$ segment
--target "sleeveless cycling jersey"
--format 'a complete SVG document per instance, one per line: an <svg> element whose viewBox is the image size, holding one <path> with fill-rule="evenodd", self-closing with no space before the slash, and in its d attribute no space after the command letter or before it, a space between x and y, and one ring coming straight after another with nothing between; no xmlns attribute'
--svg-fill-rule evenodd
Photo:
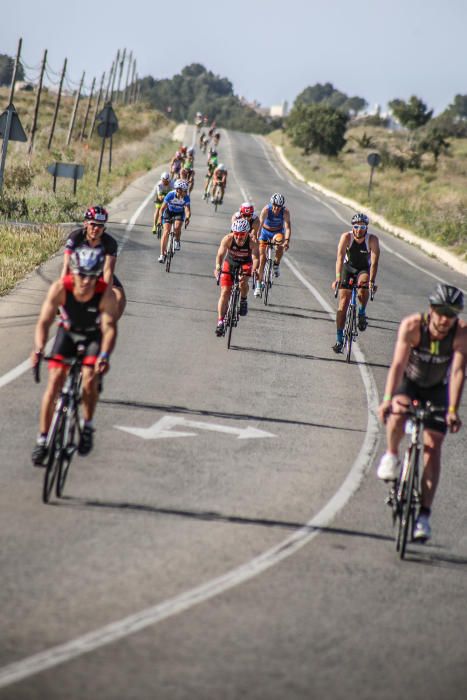
<svg viewBox="0 0 467 700"><path fill-rule="evenodd" d="M371 252L369 246L369 236L368 231L362 243L358 243L352 233L353 232L349 232L349 236L352 238L350 245L347 246L344 262L359 271L365 271L370 269L370 260Z"/></svg>
<svg viewBox="0 0 467 700"><path fill-rule="evenodd" d="M63 279L66 295L66 299L64 305L60 307L60 311L62 323L65 330L77 333L91 334L99 331L99 318L100 312L99 307L102 296L108 285L102 280L98 280L96 284L95 292L92 298L85 302L79 302L75 297L73 293L73 275L66 275Z"/></svg>
<svg viewBox="0 0 467 700"><path fill-rule="evenodd" d="M118 245L116 239L108 233L104 232L101 237L99 245L95 246L90 246L86 236L86 232L84 228L79 228L72 232L68 238L65 245L65 254L71 254L78 248L85 246L90 248L92 247L97 250L101 250L106 255L114 257L118 256Z"/></svg>
<svg viewBox="0 0 467 700"><path fill-rule="evenodd" d="M267 217L264 222L263 227L265 230L276 233L284 231L284 214L285 208L283 207L277 215L273 214L272 205L269 205Z"/></svg>
<svg viewBox="0 0 467 700"><path fill-rule="evenodd" d="M448 382L449 371L453 356L453 343L457 328L457 320L445 338L441 340L432 340L429 331L430 314L421 314L420 327L421 338L418 346L411 349L407 366L405 373L408 378L424 389Z"/></svg>
<svg viewBox="0 0 467 700"><path fill-rule="evenodd" d="M243 264L252 262L252 254L250 244L250 237L248 236L245 241L243 245L240 246L236 241L232 234L232 241L229 247L226 259L231 264Z"/></svg>
<svg viewBox="0 0 467 700"><path fill-rule="evenodd" d="M160 180L157 185L156 188L156 199L161 199L165 197L173 188L173 184L170 180L167 185L163 184L162 180Z"/></svg>

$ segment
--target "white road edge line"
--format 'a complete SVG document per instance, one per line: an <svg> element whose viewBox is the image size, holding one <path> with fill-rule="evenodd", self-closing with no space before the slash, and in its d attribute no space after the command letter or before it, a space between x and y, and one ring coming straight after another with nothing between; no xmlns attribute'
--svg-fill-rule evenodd
<svg viewBox="0 0 467 700"><path fill-rule="evenodd" d="M0 671L0 688L4 687L66 662L135 633L208 600L253 578L296 552L317 536L321 530L329 524L357 490L369 468L379 440L379 429L376 413L378 401L377 389L371 373L365 364L363 352L355 344L355 355L367 394L368 416L366 435L358 456L346 478L336 493L317 514L293 534L275 546L242 565L191 590L70 641L3 667ZM289 259L287 265L327 312L334 318L334 310Z"/></svg>
<svg viewBox="0 0 467 700"><path fill-rule="evenodd" d="M31 364L29 359L27 359L0 377L0 389L18 378L27 371L31 369ZM127 241L130 233L134 226L140 214L154 196L155 194L155 187L146 198L133 215L125 230L126 232L119 246L120 253Z"/></svg>

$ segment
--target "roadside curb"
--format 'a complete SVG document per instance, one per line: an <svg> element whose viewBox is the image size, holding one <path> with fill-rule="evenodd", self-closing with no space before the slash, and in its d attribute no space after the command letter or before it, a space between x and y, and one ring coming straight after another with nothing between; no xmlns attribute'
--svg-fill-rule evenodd
<svg viewBox="0 0 467 700"><path fill-rule="evenodd" d="M434 257L443 262L456 271L467 276L467 262L462 261L459 257L441 247L418 236L406 229L393 225L383 217L375 212L352 199L344 197L333 191L313 181L306 181L305 177L290 162L285 155L281 146L274 146L277 153L284 166L299 180L303 182L316 191L356 211L363 211L367 212L373 222L377 224L386 231L416 246L429 255Z"/></svg>

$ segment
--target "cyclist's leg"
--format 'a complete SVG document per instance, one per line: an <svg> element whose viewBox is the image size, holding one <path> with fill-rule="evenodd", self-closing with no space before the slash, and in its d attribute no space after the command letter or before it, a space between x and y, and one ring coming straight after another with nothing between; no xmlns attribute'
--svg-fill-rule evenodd
<svg viewBox="0 0 467 700"><path fill-rule="evenodd" d="M85 422L91 422L93 418L98 398L98 374L92 365L83 365L82 372L82 393L83 417Z"/></svg>
<svg viewBox="0 0 467 700"><path fill-rule="evenodd" d="M180 242L182 229L182 219L176 219L174 223L174 232L176 241Z"/></svg>
<svg viewBox="0 0 467 700"><path fill-rule="evenodd" d="M117 321L120 319L123 313L126 306L126 296L125 291L121 282L115 274L113 277L113 284L112 289L114 293L117 303Z"/></svg>
<svg viewBox="0 0 467 700"><path fill-rule="evenodd" d="M161 237L161 254L162 256L166 254L168 237L170 232L171 225L171 221L170 217L162 217L163 227L163 233Z"/></svg>
<svg viewBox="0 0 467 700"><path fill-rule="evenodd" d="M351 296L351 290L347 289L340 288L338 298L338 307L336 315L336 328L339 333L339 331L343 332L345 326L345 322L348 305L349 305Z"/></svg>
<svg viewBox="0 0 467 700"><path fill-rule="evenodd" d="M365 330L367 326L366 311L366 307L368 302L369 296L369 289L358 289L358 299L359 303L358 308L358 326L361 331ZM358 279L358 284L368 286L369 282L369 271L359 272Z"/></svg>
<svg viewBox="0 0 467 700"><path fill-rule="evenodd" d="M42 398L40 413L39 428L41 434L46 436L51 423L55 407L55 403L62 388L66 377L67 371L63 365L57 363L53 366L49 366L48 381L46 389Z"/></svg>
<svg viewBox="0 0 467 700"><path fill-rule="evenodd" d="M424 435L424 467L422 480L421 497L421 504L424 509L430 510L434 499L439 479L441 467L441 451L445 433L437 430L429 429L425 428Z"/></svg>

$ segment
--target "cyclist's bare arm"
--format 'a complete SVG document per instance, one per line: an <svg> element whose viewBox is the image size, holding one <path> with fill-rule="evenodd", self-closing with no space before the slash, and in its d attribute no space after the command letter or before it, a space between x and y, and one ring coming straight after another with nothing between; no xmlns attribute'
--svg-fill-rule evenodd
<svg viewBox="0 0 467 700"><path fill-rule="evenodd" d="M453 347L454 353L451 367L449 383L449 398L450 412L456 417L458 422L457 412L461 399L465 380L465 376L467 361L467 324L463 321L459 320L456 334L454 340Z"/></svg>
<svg viewBox="0 0 467 700"><path fill-rule="evenodd" d="M380 254L380 250L379 241L378 237L373 234L369 236L370 260L370 283L375 281L376 276L378 268Z"/></svg>
<svg viewBox="0 0 467 700"><path fill-rule="evenodd" d="M55 319L57 311L60 305L64 304L66 300L66 294L62 280L57 280L50 287L45 300L42 306L36 326L35 330L34 345L34 350L32 356L33 365L37 364L38 359L35 353L43 351L47 341L49 330Z"/></svg>
<svg viewBox="0 0 467 700"><path fill-rule="evenodd" d="M118 314L118 309L117 300L113 291L109 285L102 297L99 308L101 313L100 318L101 332L102 330L101 352L110 354L114 348L117 336L117 323L116 319Z"/></svg>
<svg viewBox="0 0 467 700"><path fill-rule="evenodd" d="M113 285L113 275L116 263L117 258L115 256L107 255L106 254L103 273L103 278L105 282L109 285Z"/></svg>
<svg viewBox="0 0 467 700"><path fill-rule="evenodd" d="M379 416L382 421L390 406L393 394L402 381L403 375L408 363L411 347L416 346L420 341L420 314L414 314L403 319L399 327L398 333L392 361L388 374L384 393L384 397L392 397L390 398L384 398L379 409Z"/></svg>
<svg viewBox="0 0 467 700"><path fill-rule="evenodd" d="M231 240L231 234L227 234L222 240L219 246L216 257L216 265L215 276L217 276L223 261L227 253L230 240Z"/></svg>
<svg viewBox="0 0 467 700"><path fill-rule="evenodd" d="M336 262L336 270L335 268L336 275L336 279L339 279L342 272L343 264L348 244L349 235L345 231L341 236L338 244Z"/></svg>
<svg viewBox="0 0 467 700"><path fill-rule="evenodd" d="M160 219L158 220L162 221L162 216L165 211L166 210L168 206L166 202L163 202L161 207L160 210Z"/></svg>
<svg viewBox="0 0 467 700"><path fill-rule="evenodd" d="M267 217L268 210L268 206L265 206L262 210L260 216L259 227L257 227L261 230Z"/></svg>
<svg viewBox="0 0 467 700"><path fill-rule="evenodd" d="M64 262L61 274L61 278L68 274L69 270L69 262L70 254L67 250L64 254Z"/></svg>
<svg viewBox="0 0 467 700"><path fill-rule="evenodd" d="M286 250L289 247L291 234L291 228L290 213L289 211L286 207L284 210L284 223L285 237L284 246Z"/></svg>
<svg viewBox="0 0 467 700"><path fill-rule="evenodd" d="M259 266L259 245L257 240L251 233L250 235L251 246L251 250L253 261L253 270L258 270Z"/></svg>
<svg viewBox="0 0 467 700"><path fill-rule="evenodd" d="M191 210L190 205L185 205L184 209L185 213L185 225L188 225L189 220L190 222L191 214Z"/></svg>

